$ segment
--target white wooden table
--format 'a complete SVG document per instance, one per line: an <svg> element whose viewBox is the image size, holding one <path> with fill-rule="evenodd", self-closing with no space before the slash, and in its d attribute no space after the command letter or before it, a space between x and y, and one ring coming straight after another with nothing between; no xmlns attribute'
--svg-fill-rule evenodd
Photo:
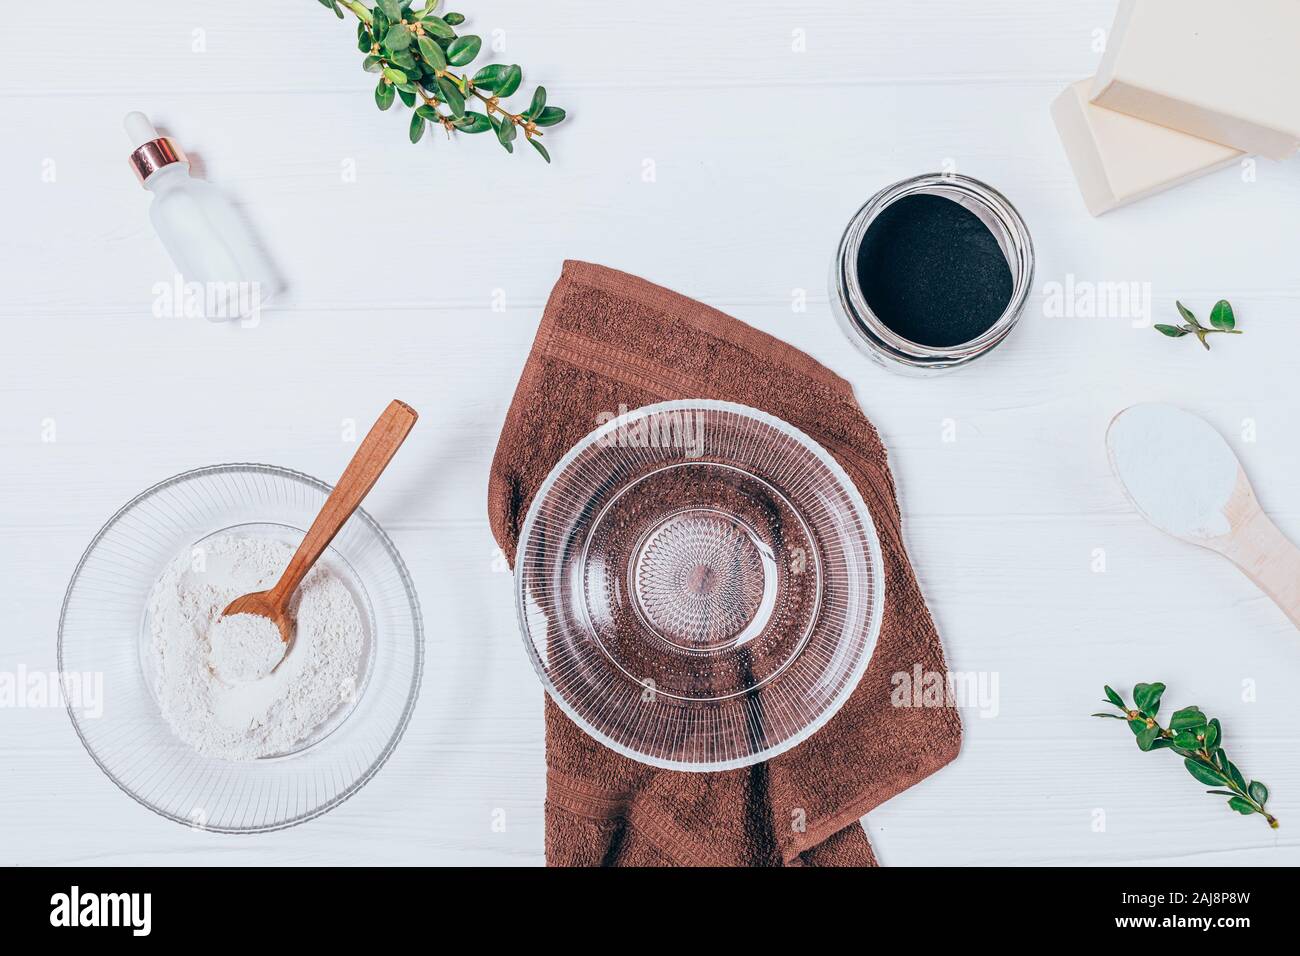
<svg viewBox="0 0 1300 956"><path fill-rule="evenodd" d="M58 610L69 575L91 535L120 504L157 479L220 461L270 461L333 479L351 454L341 423L367 421L396 395L420 409L422 422L368 504L410 564L427 617L427 663L420 705L394 758L360 794L323 818L285 832L243 838L188 831L129 801L92 765L60 709L0 708L0 864L245 863L537 864L542 862L542 696L516 635L510 584L487 527L484 488L499 427L549 289L565 257L602 261L690 294L797 345L848 378L887 442L901 491L909 546L954 668L998 679L996 717L967 708L964 751L954 764L865 819L884 864L1300 863L1300 761L1293 746L1300 639L1283 615L1222 559L1163 537L1130 511L1108 469L1102 439L1110 416L1137 400L1174 400L1206 415L1242 457L1266 508L1285 531L1300 538L1300 511L1290 499L1300 467L1298 165L1260 161L1252 176L1232 169L1096 221L1085 215L1047 111L1059 89L1094 70L1114 0L900 0L643 4L465 0L469 23L572 114L549 138L556 164L505 153L485 138L407 143L404 119L375 111L352 31L311 0L254 5L198 1L144 6L69 2L58 20L60 56L18 29L0 36L1 183L0 506L0 671L54 669ZM953 167L999 186L1027 217L1038 251L1035 298L1012 340L972 370L930 381L890 376L854 353L830 317L825 284L830 253L849 214L879 186L920 172ZM288 296L253 329L151 315L154 283L172 274L127 163L122 113L146 109L246 208L292 283ZM1140 754L1122 725L1089 719L1106 681L1127 692L1139 680L1165 680L1169 705L1196 703L1221 717L1236 762L1271 785L1280 831L1231 813L1164 754ZM1118 317L1048 316L1048 283L1074 283L1149 282L1157 321L1172 320L1175 296L1204 313L1219 296L1231 297L1245 335L1217 340L1211 354Z"/></svg>

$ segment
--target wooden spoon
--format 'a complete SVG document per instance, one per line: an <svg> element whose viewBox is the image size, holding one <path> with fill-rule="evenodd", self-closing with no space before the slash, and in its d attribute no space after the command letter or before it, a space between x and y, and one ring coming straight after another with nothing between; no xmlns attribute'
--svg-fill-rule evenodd
<svg viewBox="0 0 1300 956"><path fill-rule="evenodd" d="M1136 405L1121 412L1112 421L1106 437L1113 468L1138 511L1153 524L1170 535L1221 554L1238 567L1300 628L1300 548L1290 541L1263 512L1244 469L1229 446L1209 424L1189 412L1167 405ZM1169 504L1199 493L1199 519L1186 523L1173 520ZM1167 453L1167 474L1160 475L1151 459L1135 465L1131 459L1153 445ZM1216 476L1201 485L1205 475Z"/></svg>
<svg viewBox="0 0 1300 956"><path fill-rule="evenodd" d="M417 420L418 414L407 404L394 399L388 406L365 437L294 554L276 585L271 590L249 593L238 597L225 608L223 615L252 614L270 619L277 627L284 643L290 644L293 633L293 624L287 608L297 587L371 489L398 449Z"/></svg>

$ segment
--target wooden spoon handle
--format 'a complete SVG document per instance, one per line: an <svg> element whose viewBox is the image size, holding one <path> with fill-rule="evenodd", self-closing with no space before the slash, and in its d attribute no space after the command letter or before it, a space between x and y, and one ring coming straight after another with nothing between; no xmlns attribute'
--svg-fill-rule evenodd
<svg viewBox="0 0 1300 956"><path fill-rule="evenodd" d="M1234 531L1223 553L1232 561L1274 601L1298 629L1300 629L1300 549L1285 536L1261 510L1256 510L1242 526Z"/></svg>
<svg viewBox="0 0 1300 956"><path fill-rule="evenodd" d="M280 579L270 593L275 605L286 607L296 588L371 489L405 439L419 416L413 408L395 399L387 407L365 437L294 554Z"/></svg>

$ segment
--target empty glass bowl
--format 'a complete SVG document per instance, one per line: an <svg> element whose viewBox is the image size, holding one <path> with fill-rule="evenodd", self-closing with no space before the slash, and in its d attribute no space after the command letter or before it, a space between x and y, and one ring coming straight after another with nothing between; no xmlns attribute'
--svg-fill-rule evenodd
<svg viewBox="0 0 1300 956"><path fill-rule="evenodd" d="M593 737L628 757L659 767L698 771L724 770L767 760L806 739L832 716L853 690L869 662L881 623L884 583L879 543L868 511L856 488L832 456L800 430L764 412L729 402L690 400L650 405L616 418L594 432L563 456L539 489L524 523L516 562L518 610L528 652L547 690L563 710Z"/></svg>
<svg viewBox="0 0 1300 956"><path fill-rule="evenodd" d="M169 562L217 534L277 537L296 547L328 495L331 486L304 474L270 465L232 464L200 468L161 482L130 501L95 536L73 574L65 598L59 628L59 669L62 674L103 675L102 713L87 713L69 701L69 712L78 735L99 767L130 796L166 818L199 828L224 832L255 832L284 828L320 815L354 794L379 770L402 736L416 702L423 664L423 632L419 604L408 571L391 541L371 516L361 509L346 523L321 560L347 584L360 610L366 632L362 671L355 685L341 690L339 710L309 738L285 754L237 763L204 756L173 735L155 699L150 671L147 605L154 583Z"/></svg>

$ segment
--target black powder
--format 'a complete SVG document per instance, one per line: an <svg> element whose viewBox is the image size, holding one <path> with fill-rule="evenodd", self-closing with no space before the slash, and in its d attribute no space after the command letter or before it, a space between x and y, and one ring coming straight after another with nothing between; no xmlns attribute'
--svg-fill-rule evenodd
<svg viewBox="0 0 1300 956"><path fill-rule="evenodd" d="M958 203L935 194L911 194L886 207L869 225L857 255L857 275L867 303L883 324L908 341L929 347L947 347L970 342L995 324L1012 299L1013 275L993 233L976 215Z"/></svg>

